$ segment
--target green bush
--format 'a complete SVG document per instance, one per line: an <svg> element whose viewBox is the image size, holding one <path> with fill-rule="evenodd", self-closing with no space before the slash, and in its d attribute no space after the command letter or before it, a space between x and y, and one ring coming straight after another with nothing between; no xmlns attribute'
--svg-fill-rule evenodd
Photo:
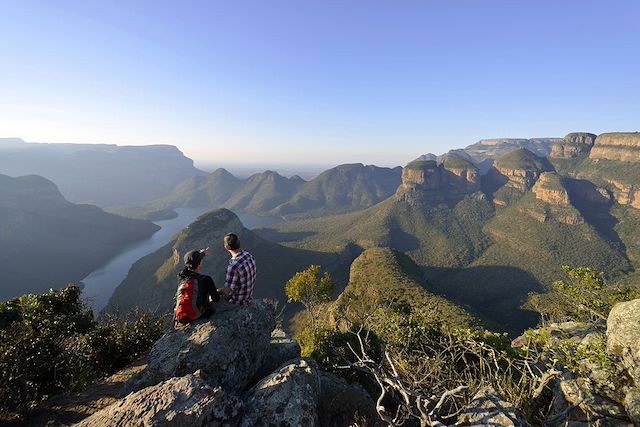
<svg viewBox="0 0 640 427"><path fill-rule="evenodd" d="M26 295L0 304L0 410L20 412L54 394L66 391L76 391L135 360L159 338L163 331L162 322L148 314L134 316L122 321L113 317L101 322L96 321L91 310L86 307L81 299L81 291L76 285L70 285L66 288L37 295Z"/></svg>

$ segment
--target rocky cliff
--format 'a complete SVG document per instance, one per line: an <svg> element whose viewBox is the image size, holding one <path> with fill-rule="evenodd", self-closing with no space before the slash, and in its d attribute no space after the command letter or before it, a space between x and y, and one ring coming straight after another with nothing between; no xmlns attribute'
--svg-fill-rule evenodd
<svg viewBox="0 0 640 427"><path fill-rule="evenodd" d="M486 173L491 167L493 161L515 150L522 149L526 149L541 157L549 155L553 145L559 143L563 140L559 138L497 138L493 139L485 139L461 149L454 149L440 156L436 156L430 153L418 157L415 161L433 160L437 160L439 164L444 162L446 158L453 156L469 161L477 166L481 174Z"/></svg>
<svg viewBox="0 0 640 427"><path fill-rule="evenodd" d="M555 172L543 172L531 190L534 194L537 200L544 203L541 209L531 208L528 213L534 214L536 218L542 222L552 218L563 224L574 225L584 223L584 219L578 210L571 204L568 191L562 181L561 177Z"/></svg>
<svg viewBox="0 0 640 427"><path fill-rule="evenodd" d="M434 161L416 161L409 163L402 171L402 182L396 193L397 199L406 201L413 205L428 204L434 204L457 201L466 195L479 190L480 186L479 172L477 167L468 161L459 158L451 157L441 164Z"/></svg>
<svg viewBox="0 0 640 427"><path fill-rule="evenodd" d="M549 169L544 159L537 156L530 151L525 149L517 149L499 158L494 164L493 169L493 173L506 178L506 185L519 191L524 192L530 190L537 180L541 173Z"/></svg>
<svg viewBox="0 0 640 427"><path fill-rule="evenodd" d="M562 140L557 142L553 145L549 156L557 158L574 158L589 155L596 139L596 135L589 133L568 133Z"/></svg>
<svg viewBox="0 0 640 427"><path fill-rule="evenodd" d="M191 177L206 174L194 167L193 161L186 157L176 146L162 145L134 146L120 146L109 144L63 144L29 143L19 140L0 140L0 170L7 175L16 176L31 174L37 174L55 182L64 197L75 203L88 203L100 206L136 205L165 196L179 183Z"/></svg>
<svg viewBox="0 0 640 427"><path fill-rule="evenodd" d="M81 279L104 263L128 245L148 237L158 230L158 226L148 221L130 219L107 213L95 206L74 204L65 199L54 183L40 176L32 175L15 178L0 174L0 285L0 301L27 293L41 292L53 288L58 288Z"/></svg>
<svg viewBox="0 0 640 427"><path fill-rule="evenodd" d="M366 419L368 425L378 425L374 403L363 389L319 368L314 360L300 358L300 347L275 327L274 312L262 303L254 303L246 307L238 307L180 327L165 334L154 346L144 362L142 371L129 378L124 387L110 390L110 395L82 403L86 416L77 425L82 427L97 426L287 426L347 426L358 417ZM336 396L341 399L339 406L334 404Z"/></svg>
<svg viewBox="0 0 640 427"><path fill-rule="evenodd" d="M640 162L640 132L617 132L615 133L607 133L599 135L596 139L589 156L592 159L598 159L615 160L627 162Z"/></svg>

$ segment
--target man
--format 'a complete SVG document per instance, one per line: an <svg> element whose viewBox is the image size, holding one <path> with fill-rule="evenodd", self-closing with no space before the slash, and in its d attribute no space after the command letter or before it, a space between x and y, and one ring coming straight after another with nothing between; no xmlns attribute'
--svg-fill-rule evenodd
<svg viewBox="0 0 640 427"><path fill-rule="evenodd" d="M184 257L185 268L177 275L179 283L176 295L176 304L174 312L174 316L177 323L188 323L199 318L210 316L214 311L210 302L216 302L220 300L219 294L211 277L200 273L202 261L208 254L208 248L200 250L192 250L186 253Z"/></svg>
<svg viewBox="0 0 640 427"><path fill-rule="evenodd" d="M220 290L221 293L229 303L237 305L247 305L253 300L253 291L256 278L256 265L253 256L248 252L241 249L240 242L236 234L230 233L224 236L224 246L231 256L226 272L225 287Z"/></svg>

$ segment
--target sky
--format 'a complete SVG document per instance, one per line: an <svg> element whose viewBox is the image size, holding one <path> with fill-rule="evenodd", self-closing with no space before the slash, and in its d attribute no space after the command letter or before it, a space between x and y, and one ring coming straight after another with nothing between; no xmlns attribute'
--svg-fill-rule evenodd
<svg viewBox="0 0 640 427"><path fill-rule="evenodd" d="M200 165L332 165L355 162L385 166L402 165L427 151L438 154L491 137L560 137L571 131L637 131L640 127L640 0L537 0L400 0L112 1L64 1L0 0L0 137L19 137L31 142L112 143L120 145L174 144Z"/></svg>

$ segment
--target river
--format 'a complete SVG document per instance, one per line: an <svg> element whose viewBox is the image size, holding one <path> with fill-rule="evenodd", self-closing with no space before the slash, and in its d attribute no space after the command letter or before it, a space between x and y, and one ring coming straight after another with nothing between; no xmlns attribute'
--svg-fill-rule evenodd
<svg viewBox="0 0 640 427"><path fill-rule="evenodd" d="M154 221L161 228L149 238L126 247L106 264L102 267L94 271L81 281L84 285L83 296L91 305L96 315L106 306L114 290L125 278L132 265L138 260L167 244L176 233L187 226L208 209L179 208L174 210L179 214L176 218L168 220ZM278 218L256 216L256 215L236 213L246 228L266 227L281 222Z"/></svg>

